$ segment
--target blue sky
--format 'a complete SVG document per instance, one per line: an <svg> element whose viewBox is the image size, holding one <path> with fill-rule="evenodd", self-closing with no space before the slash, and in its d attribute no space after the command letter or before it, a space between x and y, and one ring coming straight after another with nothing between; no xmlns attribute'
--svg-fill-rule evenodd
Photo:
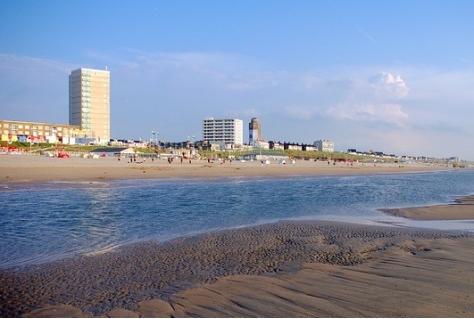
<svg viewBox="0 0 474 319"><path fill-rule="evenodd" d="M202 139L202 120L207 117L221 118L238 117L244 121L246 142L248 123L252 117L258 117L262 125L262 136L268 140L308 143L318 139L333 139L337 151L352 148L407 155L446 157L455 156L474 161L473 135L474 67L474 1L244 1L52 1L0 0L0 119L64 123L68 122L68 77L71 70L81 67L105 69L106 65L111 73L111 131L114 138L150 139L152 131L159 131L159 139L166 141L181 141L192 135Z"/></svg>

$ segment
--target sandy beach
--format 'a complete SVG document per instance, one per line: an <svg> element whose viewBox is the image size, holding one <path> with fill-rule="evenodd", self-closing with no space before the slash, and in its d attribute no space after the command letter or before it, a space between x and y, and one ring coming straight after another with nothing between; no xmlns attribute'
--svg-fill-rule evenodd
<svg viewBox="0 0 474 319"><path fill-rule="evenodd" d="M0 316L6 317L316 317L474 317L474 275L473 234L451 231L428 230L309 221L299 222L283 221L277 223L212 233L178 239L168 243L144 242L99 255L75 258L19 269L0 269ZM383 164L328 165L323 162L301 161L291 165L248 163L164 163L158 161L139 164L122 162L109 158L95 160L78 158L64 159L9 155L0 157L1 183L6 186L54 180L93 181L101 179L154 178L201 178L235 176L276 176L404 173L448 169L444 167L418 165L406 166ZM465 197L447 205L401 209L388 212L409 218L444 219L474 219L473 197ZM407 215L412 210L418 210L418 215Z"/></svg>
<svg viewBox="0 0 474 319"><path fill-rule="evenodd" d="M275 162L265 165L257 161L250 162L228 161L224 163L217 161L209 163L204 160L181 163L177 160L170 164L164 159L150 161L129 163L126 159L117 160L117 158L108 157L96 159L86 159L79 157L73 157L65 159L48 157L36 155L0 155L0 168L2 172L0 176L0 184L25 183L48 181L88 181L134 179L179 178L205 178L259 176L266 177L328 175L351 175L370 174L403 173L453 169L442 165L408 164L404 165L384 163L359 163L347 164L322 161L312 161L298 160L293 164L279 164Z"/></svg>

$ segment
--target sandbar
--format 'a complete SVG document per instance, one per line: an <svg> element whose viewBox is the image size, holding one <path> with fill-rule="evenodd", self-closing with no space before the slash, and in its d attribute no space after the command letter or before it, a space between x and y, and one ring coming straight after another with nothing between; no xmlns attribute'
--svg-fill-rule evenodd
<svg viewBox="0 0 474 319"><path fill-rule="evenodd" d="M465 196L455 199L453 203L442 205L423 206L417 207L382 209L383 212L393 215L416 220L461 220L474 219L474 195L469 196Z"/></svg>

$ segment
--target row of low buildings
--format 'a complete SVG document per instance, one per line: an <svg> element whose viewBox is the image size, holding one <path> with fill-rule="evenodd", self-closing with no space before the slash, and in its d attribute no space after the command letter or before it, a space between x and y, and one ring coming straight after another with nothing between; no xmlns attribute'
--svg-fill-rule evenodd
<svg viewBox="0 0 474 319"><path fill-rule="evenodd" d="M203 120L203 140L211 144L214 149L236 149L248 147L256 149L290 150L334 152L334 142L329 140L317 140L312 145L295 143L284 143L267 141L261 137L262 127L258 119L254 117L249 124L249 143L244 145L243 121L239 119L221 119L207 118Z"/></svg>
<svg viewBox="0 0 474 319"><path fill-rule="evenodd" d="M81 127L76 125L58 124L18 121L0 120L0 125L1 141L12 142L54 143L62 143L67 144L84 143L88 142L87 133L81 129Z"/></svg>
<svg viewBox="0 0 474 319"><path fill-rule="evenodd" d="M243 121L238 119L214 119L208 118L203 121L203 137L202 141L194 142L189 141L176 143L159 143L165 146L171 146L175 148L188 148L192 147L216 150L236 149L283 150L316 151L334 152L334 144L332 141L322 140L315 141L312 145L308 144L267 141L261 138L261 126L256 118L253 118L250 124L251 129L258 124L258 129L253 130L249 129L249 144L244 144L243 139ZM0 125L1 141L8 142L54 143L71 144L97 144L94 136L90 136L90 131L84 130L79 125L57 124L4 120L0 120ZM109 140L108 144L112 146L128 146L132 147L145 148L150 146L149 141L117 140Z"/></svg>

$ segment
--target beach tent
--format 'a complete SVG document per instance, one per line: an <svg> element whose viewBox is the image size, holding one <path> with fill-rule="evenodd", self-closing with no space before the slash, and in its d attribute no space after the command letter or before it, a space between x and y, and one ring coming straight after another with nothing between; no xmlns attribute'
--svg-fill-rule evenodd
<svg viewBox="0 0 474 319"><path fill-rule="evenodd" d="M113 157L121 156L122 157L126 157L135 154L135 150L132 148L98 148L93 150L90 152L100 156Z"/></svg>

